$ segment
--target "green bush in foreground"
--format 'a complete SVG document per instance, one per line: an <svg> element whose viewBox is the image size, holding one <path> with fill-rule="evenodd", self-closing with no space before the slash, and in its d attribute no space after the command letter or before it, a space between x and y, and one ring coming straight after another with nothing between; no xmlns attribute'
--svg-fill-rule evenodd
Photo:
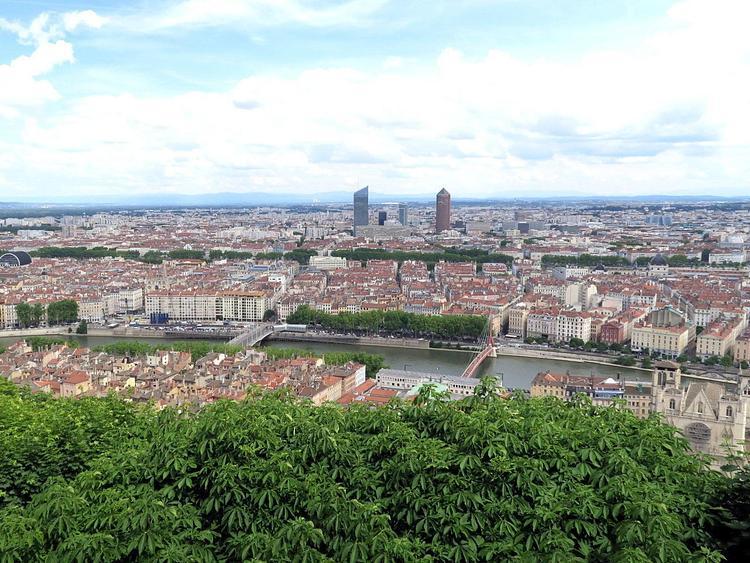
<svg viewBox="0 0 750 563"><path fill-rule="evenodd" d="M585 401L565 403L556 399L499 399L482 386L476 396L456 403L445 403L428 386L413 404L396 403L383 408L315 406L280 395L260 395L242 403L220 402L193 414L132 406L114 399L73 401L25 396L6 386L0 386L1 493L0 516L0 561L496 561L720 561L708 531L714 518L710 500L727 481L688 453L686 443L658 419L640 420L622 409L593 407Z"/></svg>

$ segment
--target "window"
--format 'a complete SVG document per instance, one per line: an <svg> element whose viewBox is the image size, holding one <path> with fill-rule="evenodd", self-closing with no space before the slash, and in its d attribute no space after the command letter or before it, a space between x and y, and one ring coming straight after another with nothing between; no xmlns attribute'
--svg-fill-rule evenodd
<svg viewBox="0 0 750 563"><path fill-rule="evenodd" d="M728 417L732 417L733 415L733 410L732 406L727 406L726 409L726 416Z"/></svg>
<svg viewBox="0 0 750 563"><path fill-rule="evenodd" d="M674 410L675 408L675 401L674 399L670 399L669 404L669 408L670 410Z"/></svg>

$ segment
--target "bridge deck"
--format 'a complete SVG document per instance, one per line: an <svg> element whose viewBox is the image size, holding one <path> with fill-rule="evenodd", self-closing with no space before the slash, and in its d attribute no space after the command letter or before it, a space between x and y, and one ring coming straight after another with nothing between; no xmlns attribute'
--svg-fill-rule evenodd
<svg viewBox="0 0 750 563"><path fill-rule="evenodd" d="M492 354L494 348L494 344L490 344L483 349L472 361L463 372L462 377L469 378L473 377L478 369L486 358Z"/></svg>

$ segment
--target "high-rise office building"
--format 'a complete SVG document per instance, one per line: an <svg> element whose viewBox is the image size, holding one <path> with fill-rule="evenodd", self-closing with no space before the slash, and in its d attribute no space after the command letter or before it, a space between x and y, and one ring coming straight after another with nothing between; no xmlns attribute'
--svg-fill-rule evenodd
<svg viewBox="0 0 750 563"><path fill-rule="evenodd" d="M451 201L450 193L444 188L438 192L436 199L436 232L438 233L450 229Z"/></svg>
<svg viewBox="0 0 750 563"><path fill-rule="evenodd" d="M401 225L406 226L408 221L408 205L405 203L399 203L398 208L398 219Z"/></svg>
<svg viewBox="0 0 750 563"><path fill-rule="evenodd" d="M385 211L379 211L378 216L378 225L382 226L386 224L385 223L387 219L387 212Z"/></svg>
<svg viewBox="0 0 750 563"><path fill-rule="evenodd" d="M354 193L353 198L353 228L355 235L358 226L365 226L369 224L369 212L368 208L369 202L369 193L368 186L367 186Z"/></svg>

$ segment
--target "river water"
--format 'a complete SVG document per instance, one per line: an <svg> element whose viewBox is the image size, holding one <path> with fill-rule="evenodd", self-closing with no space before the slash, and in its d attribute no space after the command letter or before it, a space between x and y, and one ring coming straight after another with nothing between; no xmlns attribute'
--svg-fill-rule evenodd
<svg viewBox="0 0 750 563"><path fill-rule="evenodd" d="M460 375L473 358L471 352L438 349L396 348L377 346L355 346L344 344L289 342L273 341L272 347L299 348L318 353L359 351L382 355L387 365L392 368L456 375ZM628 381L651 381L650 373L623 367L534 358L501 356L497 358L488 358L481 366L478 376L489 374L498 375L502 374L503 383L506 388L529 388L532 380L537 373L548 370L557 373L569 372L575 375L594 375L624 379ZM121 340L121 338L70 335L80 341L83 346L92 347ZM168 343L180 339L164 338L152 339L144 338L139 340L155 345ZM19 338L0 338L0 345L13 342Z"/></svg>

